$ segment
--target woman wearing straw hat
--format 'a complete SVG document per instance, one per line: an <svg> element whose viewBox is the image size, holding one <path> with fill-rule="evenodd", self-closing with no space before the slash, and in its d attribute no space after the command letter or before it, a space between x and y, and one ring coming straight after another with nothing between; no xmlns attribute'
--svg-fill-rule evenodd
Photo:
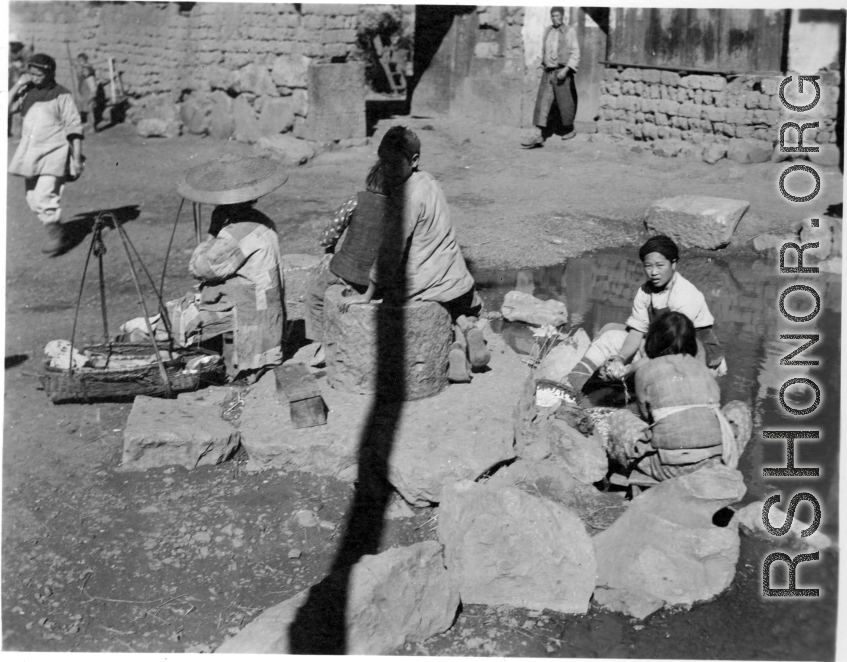
<svg viewBox="0 0 847 662"><path fill-rule="evenodd" d="M233 354L226 368L231 379L245 378L253 382L267 367L281 363L284 316L282 275L277 233L272 221L253 206L257 199L282 185L288 177L275 163L266 159L224 154L218 160L190 170L179 189L184 198L219 205L213 210L208 237L193 252L189 266L191 273L201 281L197 292L167 304L174 334L180 344L210 339L230 330L234 333Z"/></svg>

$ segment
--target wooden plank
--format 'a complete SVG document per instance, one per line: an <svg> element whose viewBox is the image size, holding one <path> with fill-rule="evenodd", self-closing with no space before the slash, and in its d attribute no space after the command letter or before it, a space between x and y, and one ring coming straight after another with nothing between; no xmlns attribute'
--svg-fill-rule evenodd
<svg viewBox="0 0 847 662"><path fill-rule="evenodd" d="M311 397L320 397L320 390L316 380L304 363L289 363L274 368L278 394L281 390L289 401L296 401Z"/></svg>
<svg viewBox="0 0 847 662"><path fill-rule="evenodd" d="M582 54L581 61L575 79L579 97L577 109L576 122L589 122L594 120L597 116L600 104L600 83L605 73L605 67L601 63L605 56L606 52L607 35L601 26L586 12L581 9L574 9L578 14L578 21L576 25L577 34ZM603 15L598 15L599 20L603 19Z"/></svg>
<svg viewBox="0 0 847 662"><path fill-rule="evenodd" d="M304 364L296 363L290 363L274 368L278 396L282 402L288 406L291 420L295 429L326 424L326 407L321 395L317 381Z"/></svg>
<svg viewBox="0 0 847 662"><path fill-rule="evenodd" d="M782 60L785 47L785 23L787 16L785 10L739 9L678 9L614 8L609 34L608 61L635 67L648 66L688 71L705 70L735 72L755 72L770 73L782 70Z"/></svg>
<svg viewBox="0 0 847 662"><path fill-rule="evenodd" d="M322 425L326 425L326 407L321 397L320 396L289 403L290 409L290 413L293 426L297 429Z"/></svg>

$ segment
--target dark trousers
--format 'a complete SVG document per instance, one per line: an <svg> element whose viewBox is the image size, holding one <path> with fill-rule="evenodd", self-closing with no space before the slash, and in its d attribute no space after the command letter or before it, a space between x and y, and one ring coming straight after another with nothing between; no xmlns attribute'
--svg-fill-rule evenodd
<svg viewBox="0 0 847 662"><path fill-rule="evenodd" d="M543 72L537 96L533 117L533 124L538 127L543 128L547 127L551 108L554 102L558 108L563 127L567 132L572 131L577 109L577 94L573 71L569 72L564 81L557 81L557 74L559 70L551 69Z"/></svg>
<svg viewBox="0 0 847 662"><path fill-rule="evenodd" d="M447 302L441 302L441 305L446 308L451 317L451 320L454 324L460 315L478 317L483 309L482 301L474 287L462 295L454 299Z"/></svg>

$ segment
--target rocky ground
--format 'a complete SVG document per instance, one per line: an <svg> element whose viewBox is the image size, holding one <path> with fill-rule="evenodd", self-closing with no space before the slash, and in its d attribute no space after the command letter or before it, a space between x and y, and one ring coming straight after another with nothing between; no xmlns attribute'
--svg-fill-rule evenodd
<svg viewBox="0 0 847 662"><path fill-rule="evenodd" d="M41 349L48 340L69 336L92 218L101 210L115 210L144 259L158 272L179 202L175 184L183 172L225 150L250 152L249 146L190 137L167 140L142 139L124 125L86 139L87 171L82 180L65 188L65 219L77 230L81 245L53 261L41 255L42 230L26 208L19 179L8 180L2 552L3 648L20 651L209 652L266 608L287 599L324 576L332 562L353 490L345 483L284 470L246 473L244 456L222 465L198 469L162 468L134 474L117 471L130 403L52 405L36 387ZM554 138L543 149L520 151L516 131L455 121L406 118L423 142L422 166L442 181L465 254L477 270L554 264L594 248L637 243L643 235L642 217L653 199L685 193L747 199L752 203L729 250L749 250L748 240L764 232L783 231L802 219L778 193L779 164L742 165L724 160L714 165L632 152L628 145L593 142L585 135L566 143ZM594 608L585 616L467 605L450 631L399 652L410 654L801 659L831 659L835 653L819 636L834 629L835 595L828 594L813 612L759 599L760 566L766 547L744 538L735 583L719 600L686 613L660 612L640 622ZM361 185L377 149L372 145L322 153L307 165L292 169L288 184L258 204L277 224L284 253L317 252L316 239L329 214ZM137 298L115 235L108 232L106 265L110 326L139 315ZM430 508L408 513L399 505L385 528L380 549L434 538L436 521ZM192 284L184 268L194 244L189 215L184 211L171 258L166 296L182 293ZM80 335L95 339L101 326L94 272L82 296ZM802 211L809 217L840 201L841 177L836 168L818 168L823 181L822 194ZM818 583L834 587L836 578L827 571Z"/></svg>

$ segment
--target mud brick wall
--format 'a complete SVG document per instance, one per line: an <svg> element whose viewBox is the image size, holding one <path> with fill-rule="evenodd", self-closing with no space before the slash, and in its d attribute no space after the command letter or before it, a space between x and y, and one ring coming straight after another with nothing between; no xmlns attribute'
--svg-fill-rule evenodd
<svg viewBox="0 0 847 662"><path fill-rule="evenodd" d="M154 117L181 122L184 131L252 142L264 135L293 131L298 137L305 136L309 109L308 72L311 64L346 63L355 50L359 6L347 4L172 3L86 3L64 2L33 3L15 2L10 9L12 24L26 44L51 54L59 61L58 80L70 88L70 69L65 41L74 55L86 51L101 81L108 81L108 57L113 58L124 89L133 102L132 120Z"/></svg>
<svg viewBox="0 0 847 662"><path fill-rule="evenodd" d="M645 141L669 139L685 141L693 144L726 143L732 139L757 140L774 144L778 141L780 124L795 117L783 107L778 92L783 77L703 75L681 75L675 72L655 69L626 68L621 70L609 68L602 82L598 126L598 132ZM835 127L840 77L839 71L821 71L821 100L816 108L804 114L803 122L820 121L818 129L809 129L804 134L805 143L827 144L836 142ZM789 90L796 90L797 76Z"/></svg>

